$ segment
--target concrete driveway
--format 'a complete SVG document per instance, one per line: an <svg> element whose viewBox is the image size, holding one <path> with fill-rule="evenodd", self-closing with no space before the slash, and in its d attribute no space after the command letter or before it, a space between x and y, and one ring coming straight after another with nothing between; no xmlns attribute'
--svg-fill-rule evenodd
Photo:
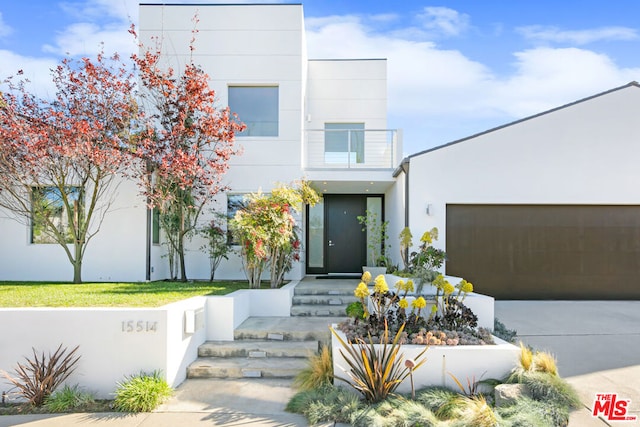
<svg viewBox="0 0 640 427"><path fill-rule="evenodd" d="M495 314L508 328L518 330L518 339L538 350L550 352L556 356L560 375L568 380L580 394L586 409L573 413L570 426L640 425L640 301L495 301ZM593 405L597 393L617 393L619 399L630 399L628 415L637 417L636 421L607 421L592 416Z"/></svg>

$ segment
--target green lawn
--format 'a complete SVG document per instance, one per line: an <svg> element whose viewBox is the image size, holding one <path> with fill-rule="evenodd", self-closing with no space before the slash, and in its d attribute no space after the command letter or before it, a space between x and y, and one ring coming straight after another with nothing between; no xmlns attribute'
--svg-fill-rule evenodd
<svg viewBox="0 0 640 427"><path fill-rule="evenodd" d="M224 295L239 289L248 289L248 283L244 281L192 282L178 282L158 281L159 282L123 283L86 283L80 284L33 282L0 282L0 307L156 307L195 296L208 295ZM268 282L262 286L269 287Z"/></svg>

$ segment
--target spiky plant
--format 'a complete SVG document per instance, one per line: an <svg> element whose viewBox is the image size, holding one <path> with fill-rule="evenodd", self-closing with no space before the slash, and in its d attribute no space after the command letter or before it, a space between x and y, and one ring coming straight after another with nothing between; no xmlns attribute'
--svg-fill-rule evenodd
<svg viewBox="0 0 640 427"><path fill-rule="evenodd" d="M520 354L519 359L520 365L525 372L531 370L533 362L533 353L531 349L527 347L520 341Z"/></svg>
<svg viewBox="0 0 640 427"><path fill-rule="evenodd" d="M369 334L368 342L358 338L353 342L345 342L333 328L329 328L341 344L340 353L350 368L346 372L350 380L335 376L335 378L345 382L361 393L368 402L380 402L395 392L397 388L411 373L419 368L426 362L426 358L422 358L428 347L424 348L414 360L415 364L411 370L404 365L404 357L400 352L401 347L400 340L405 324L401 325L392 342L389 341L389 330L386 322L381 339L381 344L376 345Z"/></svg>
<svg viewBox="0 0 640 427"><path fill-rule="evenodd" d="M92 404L95 402L94 396L89 392L83 391L76 385L72 386L66 385L62 389L54 392L46 398L44 404L47 410L53 412L67 412L82 408Z"/></svg>
<svg viewBox="0 0 640 427"><path fill-rule="evenodd" d="M556 359L552 354L545 352L536 352L533 356L532 364L533 370L540 372L545 372L556 376L558 375Z"/></svg>
<svg viewBox="0 0 640 427"><path fill-rule="evenodd" d="M17 378L14 378L5 372L2 372L8 381L18 388L18 394L27 400L28 403L34 406L41 406L49 395L71 375L76 368L81 355L76 355L79 345L67 353L68 349L60 344L56 351L47 355L43 352L39 354L33 347L33 359L25 357L26 363L17 363L16 372Z"/></svg>
<svg viewBox="0 0 640 427"><path fill-rule="evenodd" d="M119 411L128 412L150 412L170 397L173 391L166 381L157 370L150 374L141 372L140 374L128 377L124 382L118 384L115 394L114 404L114 408Z"/></svg>
<svg viewBox="0 0 640 427"><path fill-rule="evenodd" d="M301 371L297 375L294 380L294 386L301 390L309 390L319 388L333 383L333 362L331 350L329 346L323 346L318 354L311 354L308 358L307 366Z"/></svg>
<svg viewBox="0 0 640 427"><path fill-rule="evenodd" d="M457 409L457 414L451 425L453 427L471 426L478 427L494 427L498 426L499 420L499 416L493 411L492 407L488 404L483 396L479 395L469 398L464 397L460 400L461 404Z"/></svg>

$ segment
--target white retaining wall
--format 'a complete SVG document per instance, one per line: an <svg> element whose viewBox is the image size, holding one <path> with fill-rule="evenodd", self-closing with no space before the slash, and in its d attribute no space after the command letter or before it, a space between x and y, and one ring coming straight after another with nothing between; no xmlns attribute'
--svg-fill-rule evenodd
<svg viewBox="0 0 640 427"><path fill-rule="evenodd" d="M157 308L0 308L0 372L5 371L14 376L16 364L25 361L25 357L33 358L32 347L40 353L53 353L61 343L70 350L79 344L78 353L81 357L77 369L67 381L69 385L77 384L87 390L95 393L98 398L112 398L118 382L123 381L129 375L160 370L171 386L175 387L185 380L187 366L196 359L198 346L207 340L233 340L233 330L250 316L289 316L294 287L298 282L292 282L279 289L261 290L241 290L225 296L196 297ZM15 391L7 381L0 381L0 391Z"/></svg>

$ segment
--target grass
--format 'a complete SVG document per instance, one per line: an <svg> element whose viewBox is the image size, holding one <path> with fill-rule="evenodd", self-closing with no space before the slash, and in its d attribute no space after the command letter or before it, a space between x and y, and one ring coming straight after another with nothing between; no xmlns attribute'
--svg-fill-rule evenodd
<svg viewBox="0 0 640 427"><path fill-rule="evenodd" d="M195 296L210 295L224 295L240 289L248 289L247 281L182 282L158 281L156 282L112 283L86 283L80 284L41 282L0 282L0 307L10 307L14 308L25 307L156 307ZM267 289L269 284L265 282L262 287Z"/></svg>
<svg viewBox="0 0 640 427"><path fill-rule="evenodd" d="M150 373L142 373L128 377L124 382L119 383L115 393L114 408L119 411L126 412L150 412L171 397L173 391L166 381L162 377L158 371Z"/></svg>

